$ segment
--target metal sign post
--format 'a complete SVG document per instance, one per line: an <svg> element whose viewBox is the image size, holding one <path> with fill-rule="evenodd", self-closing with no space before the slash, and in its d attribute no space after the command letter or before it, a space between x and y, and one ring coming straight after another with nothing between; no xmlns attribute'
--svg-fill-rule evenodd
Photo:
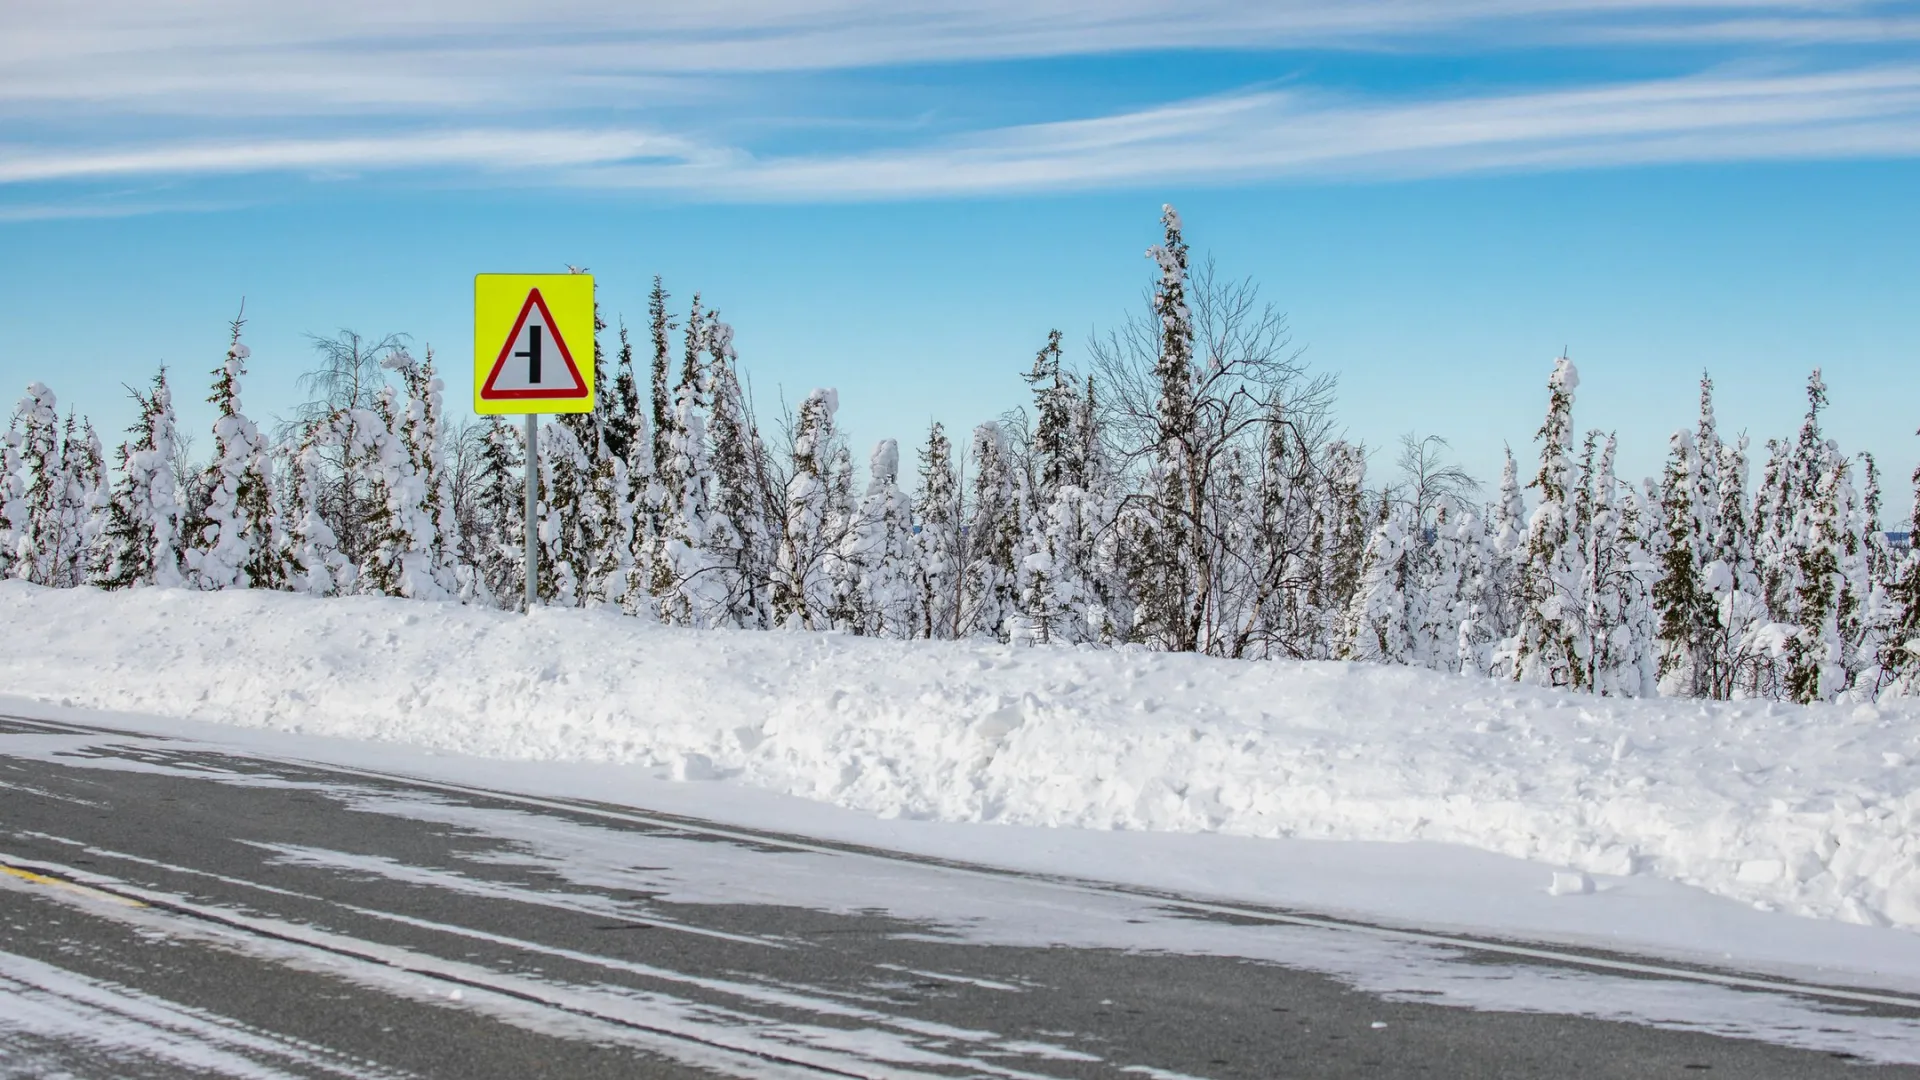
<svg viewBox="0 0 1920 1080"><path fill-rule="evenodd" d="M537 512L539 493L539 480L537 443L538 413L528 413L525 417L526 444L528 448L525 465L525 590L525 607L529 612L538 604L538 553Z"/></svg>

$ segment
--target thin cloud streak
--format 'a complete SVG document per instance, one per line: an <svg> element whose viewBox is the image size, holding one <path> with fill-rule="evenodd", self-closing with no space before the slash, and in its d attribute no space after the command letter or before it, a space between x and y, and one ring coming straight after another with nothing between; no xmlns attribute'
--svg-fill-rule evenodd
<svg viewBox="0 0 1920 1080"><path fill-rule="evenodd" d="M1492 49L1611 40L1873 42L1889 28L1909 33L1915 17L1910 1L1821 4L1790 0L1282 0L1254 5L1234 0L723 0L695 5L597 0L474 0L458 6L354 0L260 3L255 0L12 0L0 29L0 113L324 115L344 111L553 107L626 108L687 92L690 77L1103 54L1138 50L1288 48Z"/></svg>
<svg viewBox="0 0 1920 1080"><path fill-rule="evenodd" d="M1920 41L1920 15L1862 17L1738 18L1677 25L1606 26L1591 29L1582 35L1584 42L1596 44L1683 44L1706 43L1735 44L1769 44L1797 46L1848 45L1894 45Z"/></svg>
<svg viewBox="0 0 1920 1080"><path fill-rule="evenodd" d="M244 201L183 200L179 201L137 201L94 203L44 203L0 206L0 223L15 224L51 221L113 219L164 213L213 213L238 209L252 204Z"/></svg>
<svg viewBox="0 0 1920 1080"><path fill-rule="evenodd" d="M1412 178L1494 170L1545 169L1658 163L1913 156L1920 153L1920 67L1773 77L1698 77L1577 90L1402 104L1354 103L1289 92L1243 93L1102 118L1015 127L926 147L853 155L750 160L730 156L723 165L617 166L578 171L568 179L582 185L655 189L742 200L839 200L909 198L1123 187L1170 182L1225 182L1296 177Z"/></svg>
<svg viewBox="0 0 1920 1080"><path fill-rule="evenodd" d="M647 132L620 130L567 131L472 130L411 135L290 140L202 142L76 152L0 155L0 185L135 176L246 174L295 171L391 171L465 167L478 170L549 173L556 168L649 158L683 161L703 160L706 168L719 164L714 155L683 139Z"/></svg>
<svg viewBox="0 0 1920 1080"><path fill-rule="evenodd" d="M764 157L682 136L637 130L481 130L358 138L202 143L0 156L0 183L40 183L120 177L339 171L453 170L491 174L507 183L657 191L692 200L753 202L881 200L1292 178L1408 178L1496 170L1540 170L1654 163L1920 156L1920 65L1792 75L1709 75L1559 91L1407 102L1356 101L1293 91L1255 91L1181 102L1112 116L1002 128L919 146L841 155Z"/></svg>

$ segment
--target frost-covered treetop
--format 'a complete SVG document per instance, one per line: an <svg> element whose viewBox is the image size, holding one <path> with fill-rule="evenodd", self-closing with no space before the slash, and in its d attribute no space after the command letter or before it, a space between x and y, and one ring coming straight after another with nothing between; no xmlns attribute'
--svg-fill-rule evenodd
<svg viewBox="0 0 1920 1080"><path fill-rule="evenodd" d="M974 434L974 444L977 452L990 449L997 454L1004 454L1007 449L1006 435L1001 425L996 421L989 421L976 426Z"/></svg>
<svg viewBox="0 0 1920 1080"><path fill-rule="evenodd" d="M796 457L813 461L817 467L819 453L825 449L822 439L831 435L833 418L838 408L838 394L835 388L815 388L800 406L793 446Z"/></svg>
<svg viewBox="0 0 1920 1080"><path fill-rule="evenodd" d="M716 320L708 327L708 349L712 355L734 361L739 356L733 345L734 331L732 325Z"/></svg>
<svg viewBox="0 0 1920 1080"><path fill-rule="evenodd" d="M893 483L897 481L899 460L899 452L897 439L882 439L875 447L870 458L870 473L874 482Z"/></svg>
<svg viewBox="0 0 1920 1080"><path fill-rule="evenodd" d="M1555 369L1549 381L1549 388L1557 391L1572 392L1578 388L1579 380L1577 369L1570 359L1564 356L1555 360Z"/></svg>

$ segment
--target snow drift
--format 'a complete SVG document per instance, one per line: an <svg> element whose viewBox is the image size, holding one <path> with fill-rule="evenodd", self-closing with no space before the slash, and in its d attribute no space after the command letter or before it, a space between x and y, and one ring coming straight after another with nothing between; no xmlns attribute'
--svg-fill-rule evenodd
<svg viewBox="0 0 1920 1080"><path fill-rule="evenodd" d="M268 591L49 590L7 581L0 586L0 691L65 704L407 744L493 758L633 762L683 779L740 782L876 813L952 820L1359 840L1451 842L1598 874L1652 874L1800 914L1920 929L1920 708L1606 699L1394 667L1318 662L1243 662L1125 650L1011 648L992 644L887 641L834 635L680 630L590 611L540 611L529 617L474 607L374 598L316 600Z"/></svg>

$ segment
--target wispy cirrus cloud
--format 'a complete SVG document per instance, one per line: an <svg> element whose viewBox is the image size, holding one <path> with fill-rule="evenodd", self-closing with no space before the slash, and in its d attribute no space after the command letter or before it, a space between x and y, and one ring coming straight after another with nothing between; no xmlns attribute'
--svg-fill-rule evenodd
<svg viewBox="0 0 1920 1080"><path fill-rule="evenodd" d="M1092 119L1019 126L919 147L850 155L756 160L733 154L715 164L614 165L581 172L574 182L686 190L740 198L862 198L968 194L1313 176L1416 177L1487 171L1709 161L1920 156L1920 65L1833 73L1769 76L1723 75L1639 82L1562 91L1387 103L1359 101L1295 91L1234 94Z"/></svg>
<svg viewBox="0 0 1920 1080"><path fill-rule="evenodd" d="M534 184L644 189L699 199L751 200L904 198L1307 176L1408 177L1494 170L1611 166L1660 162L1920 155L1920 69L1919 65L1816 74L1700 76L1547 92L1390 102L1357 100L1292 90L1234 93L1094 118L1007 127L912 146L849 154L768 156L649 131L485 129L372 137L171 144L49 153L0 153L0 183L162 176L288 172L475 170Z"/></svg>
<svg viewBox="0 0 1920 1080"><path fill-rule="evenodd" d="M476 0L462 4L331 0L171 0L12 0L0 20L0 110L98 109L179 113L380 111L431 108L541 107L587 99L612 108L681 93L691 77L1089 55L1140 50L1503 47L1621 39L1879 42L1914 33L1920 17L1905 0L1281 0L1255 4L1226 0L722 0L693 4L599 0Z"/></svg>
<svg viewBox="0 0 1920 1080"><path fill-rule="evenodd" d="M544 174L562 168L650 159L717 167L722 153L704 150L681 138L633 130L550 130L476 129L457 131L358 137L197 141L48 152L0 152L0 183L25 183L147 176L218 175L285 172L408 171L449 168Z"/></svg>
<svg viewBox="0 0 1920 1080"><path fill-rule="evenodd" d="M647 190L706 200L825 200L907 198L1312 176L1397 177L1668 162L1920 155L1920 65L1900 43L1920 40L1915 2L1760 0L1290 0L1254 5L1222 0L933 0L726 0L694 5L558 0L480 0L442 7L350 0L281 3L18 0L0 15L0 189L33 187L35 214L59 205L58 190L108 182L302 173L330 177L414 173L448 182ZM1676 43L1745 43L1705 69L1657 77L1509 78L1470 91L1455 83L1326 89L1306 77L1208 95L1161 84L1157 103L1119 107L1069 87L1028 103L1027 115L925 131L876 121L863 145L803 138L844 118L819 114L782 126L782 144L758 144L742 120L778 98L765 79L827 79L837 72L1140 51L1143 72L1168 51L1202 49L1295 56L1335 50L1456 56L1516 50L1643 49ZM111 201L75 199L87 213L111 212Z"/></svg>

